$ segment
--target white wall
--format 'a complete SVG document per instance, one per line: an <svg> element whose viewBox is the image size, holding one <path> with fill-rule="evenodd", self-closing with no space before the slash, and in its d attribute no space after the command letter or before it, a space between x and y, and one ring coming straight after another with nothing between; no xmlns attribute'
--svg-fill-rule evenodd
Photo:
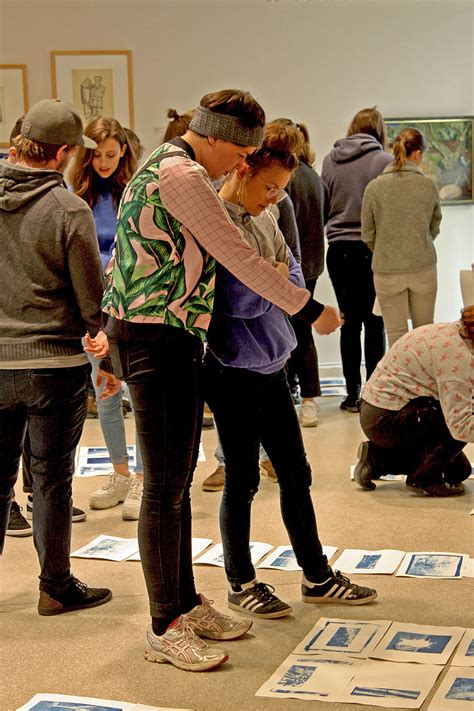
<svg viewBox="0 0 474 711"><path fill-rule="evenodd" d="M0 0L0 62L28 64L30 103L51 95L49 51L71 49L131 49L133 54L135 129L150 150L159 143L165 123L165 112L170 106L181 112L197 104L204 92L231 86L250 90L262 103L270 119L282 115L307 123L317 155L317 166L337 138L342 137L353 114L364 106L377 105L384 115L394 117L464 116L474 114L473 77L473 26L474 4L469 0L93 0ZM436 320L454 320L461 305L458 272L472 262L473 205L444 207L442 229L437 241L440 281ZM322 363L339 361L338 335L317 340ZM324 275L316 293L319 300L335 302L329 280Z"/></svg>

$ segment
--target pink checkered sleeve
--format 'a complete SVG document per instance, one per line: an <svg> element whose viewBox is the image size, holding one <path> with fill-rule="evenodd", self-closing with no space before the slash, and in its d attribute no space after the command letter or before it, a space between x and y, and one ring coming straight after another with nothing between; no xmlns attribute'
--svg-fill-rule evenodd
<svg viewBox="0 0 474 711"><path fill-rule="evenodd" d="M206 251L249 288L291 315L300 311L311 297L307 290L296 287L244 242L241 233L228 216L204 169L198 163L180 156L162 160L159 177L160 196L164 206L199 243Z"/></svg>

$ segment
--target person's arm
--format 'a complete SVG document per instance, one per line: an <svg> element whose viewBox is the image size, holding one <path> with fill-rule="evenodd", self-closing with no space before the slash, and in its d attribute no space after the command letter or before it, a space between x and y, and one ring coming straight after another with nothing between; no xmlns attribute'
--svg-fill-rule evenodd
<svg viewBox="0 0 474 711"><path fill-rule="evenodd" d="M430 223L430 234L433 240L436 238L440 231L440 224L442 219L442 215L438 192L436 186L433 186L436 193L436 200L433 212Z"/></svg>
<svg viewBox="0 0 474 711"><path fill-rule="evenodd" d="M362 240L369 248L373 253L376 237L376 227L372 205L373 205L371 193L366 187L363 197L361 215L361 234Z"/></svg>

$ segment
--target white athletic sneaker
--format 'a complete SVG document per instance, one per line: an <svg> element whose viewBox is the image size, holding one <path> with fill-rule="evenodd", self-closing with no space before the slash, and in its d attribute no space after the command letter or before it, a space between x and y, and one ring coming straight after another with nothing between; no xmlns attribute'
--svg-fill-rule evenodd
<svg viewBox="0 0 474 711"><path fill-rule="evenodd" d="M146 634L145 659L151 662L164 663L170 663L179 668L184 670L197 672L212 669L221 665L228 659L228 655L222 650L210 646L196 635L191 626L182 614L175 622L170 625L164 634L159 636L154 634L150 624Z"/></svg>
<svg viewBox="0 0 474 711"><path fill-rule="evenodd" d="M102 487L91 494L89 498L89 506L93 509L105 509L113 507L124 501L128 494L131 479L111 471Z"/></svg>
<svg viewBox="0 0 474 711"><path fill-rule="evenodd" d="M237 639L244 635L252 626L252 621L244 619L237 619L225 614L221 613L211 606L214 601L207 599L204 595L199 594L201 603L184 615L186 622L190 623L196 635L214 640L232 640Z"/></svg>
<svg viewBox="0 0 474 711"><path fill-rule="evenodd" d="M317 414L317 408L316 404L314 400L304 400L301 404L299 414L299 421L302 427L316 427L318 423Z"/></svg>
<svg viewBox="0 0 474 711"><path fill-rule="evenodd" d="M137 478L136 475L131 475L129 489L122 508L122 516L123 520L138 520L139 516L143 492L143 478Z"/></svg>

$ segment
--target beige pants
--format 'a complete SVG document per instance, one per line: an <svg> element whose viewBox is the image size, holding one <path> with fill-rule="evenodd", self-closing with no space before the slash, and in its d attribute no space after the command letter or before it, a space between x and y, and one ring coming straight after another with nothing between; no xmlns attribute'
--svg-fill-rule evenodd
<svg viewBox="0 0 474 711"><path fill-rule="evenodd" d="M414 328L427 324L433 323L437 288L437 275L436 264L428 269L419 272L399 273L390 274L386 273L374 273L374 280L375 290L380 306L390 347L404 334L408 331L408 318L410 318Z"/></svg>

